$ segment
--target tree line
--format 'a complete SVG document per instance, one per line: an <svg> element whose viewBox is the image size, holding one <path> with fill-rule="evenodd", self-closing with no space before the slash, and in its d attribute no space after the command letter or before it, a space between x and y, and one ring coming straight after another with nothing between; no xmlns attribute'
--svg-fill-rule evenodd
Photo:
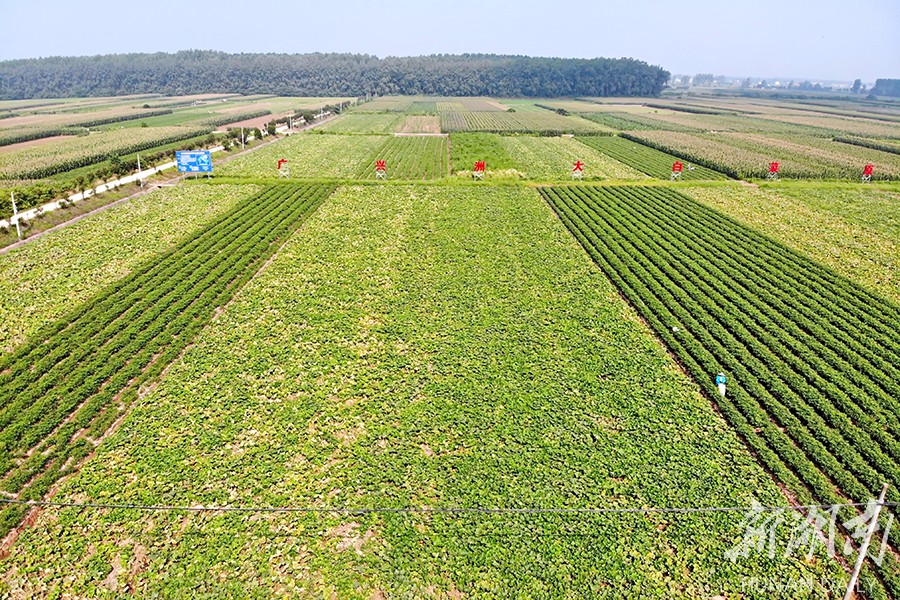
<svg viewBox="0 0 900 600"><path fill-rule="evenodd" d="M661 92L671 74L663 69L632 58L570 59L476 54L381 58L357 54L231 54L213 51L189 50L173 53L104 55L89 57L53 57L0 62L0 99L106 96L151 93L174 95L210 93L274 94L286 96L358 96L368 94L528 97L597 96L655 96Z"/></svg>

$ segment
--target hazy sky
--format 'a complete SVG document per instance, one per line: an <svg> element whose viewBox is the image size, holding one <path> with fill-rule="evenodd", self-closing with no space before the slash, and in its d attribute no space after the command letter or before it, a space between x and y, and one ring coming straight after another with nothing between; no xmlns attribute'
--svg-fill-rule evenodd
<svg viewBox="0 0 900 600"><path fill-rule="evenodd" d="M212 49L233 52L350 52L397 56L468 52L573 57L634 57L677 73L709 73L745 76L873 81L879 77L900 78L900 0L730 0L628 0L583 2L525 1L436 2L405 0L352 0L313 2L225 0L141 2L115 0L0 0L0 21L3 25L0 60L46 56Z"/></svg>

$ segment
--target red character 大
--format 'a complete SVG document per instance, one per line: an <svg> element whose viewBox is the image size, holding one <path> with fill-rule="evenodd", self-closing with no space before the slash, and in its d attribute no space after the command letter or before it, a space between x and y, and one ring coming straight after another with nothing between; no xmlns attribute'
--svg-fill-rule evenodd
<svg viewBox="0 0 900 600"><path fill-rule="evenodd" d="M573 172L583 172L584 170L584 165L579 159L574 165Z"/></svg>

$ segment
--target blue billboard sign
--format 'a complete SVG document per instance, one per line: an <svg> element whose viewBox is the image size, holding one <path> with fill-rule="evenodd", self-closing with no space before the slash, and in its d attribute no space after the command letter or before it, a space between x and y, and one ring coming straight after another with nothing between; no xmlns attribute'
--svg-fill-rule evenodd
<svg viewBox="0 0 900 600"><path fill-rule="evenodd" d="M212 163L209 150L202 151L176 151L176 163L179 172L194 173L208 173L212 171Z"/></svg>

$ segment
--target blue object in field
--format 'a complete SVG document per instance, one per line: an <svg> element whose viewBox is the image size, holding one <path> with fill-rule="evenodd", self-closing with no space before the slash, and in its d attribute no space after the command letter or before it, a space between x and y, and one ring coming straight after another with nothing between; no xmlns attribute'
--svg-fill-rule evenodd
<svg viewBox="0 0 900 600"><path fill-rule="evenodd" d="M724 374L720 373L716 377L715 381L716 385L725 384L726 382L726 378Z"/></svg>
<svg viewBox="0 0 900 600"><path fill-rule="evenodd" d="M207 173L212 171L212 163L209 150L203 151L176 151L176 163L179 172L196 173Z"/></svg>

